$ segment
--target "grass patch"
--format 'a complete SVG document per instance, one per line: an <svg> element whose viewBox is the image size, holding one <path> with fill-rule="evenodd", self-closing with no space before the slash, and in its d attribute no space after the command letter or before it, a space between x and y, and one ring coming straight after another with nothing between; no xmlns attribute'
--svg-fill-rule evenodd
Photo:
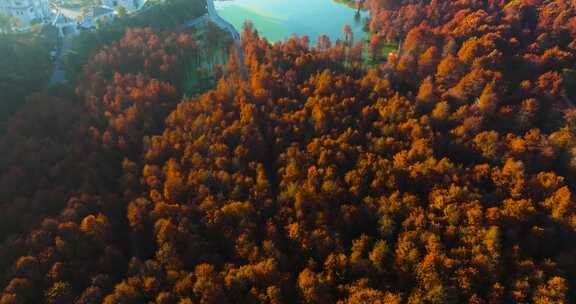
<svg viewBox="0 0 576 304"><path fill-rule="evenodd" d="M398 43L396 42L389 43L385 43L379 46L378 54L375 56L371 53L369 41L366 41L364 46L363 57L364 64L370 66L381 64L386 62L388 57L390 53L396 52L398 49Z"/></svg>

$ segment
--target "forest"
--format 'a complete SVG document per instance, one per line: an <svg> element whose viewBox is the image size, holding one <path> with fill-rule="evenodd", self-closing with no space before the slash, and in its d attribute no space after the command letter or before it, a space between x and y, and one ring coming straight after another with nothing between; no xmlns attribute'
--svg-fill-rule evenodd
<svg viewBox="0 0 576 304"><path fill-rule="evenodd" d="M569 0L365 0L364 7L371 13L367 45L347 34L346 39L333 41L322 35L313 46L308 37L295 37L271 44L247 21L238 49L228 40L202 40L187 28L128 27L120 39L103 45L79 68L73 89L36 93L9 119L0 141L0 304L176 303L181 304L261 303L420 304L576 303L576 113L574 97L576 58L576 4ZM186 88L191 63L199 60L203 45L226 44L230 55L225 63L215 62L209 72L215 84L191 95Z"/></svg>
<svg viewBox="0 0 576 304"><path fill-rule="evenodd" d="M55 44L51 38L55 37L55 33L49 29L42 29L36 28L29 33L21 34L17 34L3 29L2 20L0 20L0 134L4 129L6 122L10 116L14 114L25 101L30 92L43 90L50 73L50 51Z"/></svg>
<svg viewBox="0 0 576 304"><path fill-rule="evenodd" d="M170 29L179 27L184 22L200 16L205 13L205 0L148 0L146 5L143 9L129 15L125 12L118 14L111 24L98 24L96 29L81 32L79 37L73 39L72 47L73 51L66 54L64 62L67 72L73 76L73 80L77 77L85 63L88 61L95 51L111 43L119 40L124 36L126 29L135 28L148 27L158 29Z"/></svg>

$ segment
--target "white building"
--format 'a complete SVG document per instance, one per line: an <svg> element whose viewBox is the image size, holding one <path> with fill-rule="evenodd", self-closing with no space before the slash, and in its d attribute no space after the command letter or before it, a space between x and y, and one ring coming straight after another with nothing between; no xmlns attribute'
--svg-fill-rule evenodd
<svg viewBox="0 0 576 304"><path fill-rule="evenodd" d="M116 13L114 9L104 6L96 6L86 12L79 6L69 6L65 7L59 8L52 22L52 25L57 28L61 37L68 37L77 35L81 29L93 29L99 21L106 22L104 23L114 20Z"/></svg>
<svg viewBox="0 0 576 304"><path fill-rule="evenodd" d="M30 25L31 21L36 20L40 21L44 21L50 17L49 2L48 0L0 0L0 13L15 17L19 19L21 27L26 27Z"/></svg>
<svg viewBox="0 0 576 304"><path fill-rule="evenodd" d="M145 1L141 0L103 0L102 3L105 6L115 8L113 7L121 6L123 7L129 12L139 9Z"/></svg>
<svg viewBox="0 0 576 304"><path fill-rule="evenodd" d="M92 8L89 12L83 16L83 21L82 26L87 27L91 27L96 26L97 22L101 20L101 21L108 22L112 21L116 16L115 10L110 7L104 6L97 6Z"/></svg>
<svg viewBox="0 0 576 304"><path fill-rule="evenodd" d="M64 37L75 36L82 30L95 28L99 22L107 23L112 21L117 17L116 7L124 7L128 13L140 10L147 0L101 0L101 5L95 6L87 10L78 4L64 4L64 1L55 1L54 17L51 21L51 24L58 29L59 36ZM30 1L50 1L48 0L27 0ZM0 1L8 1L6 0L0 0Z"/></svg>
<svg viewBox="0 0 576 304"><path fill-rule="evenodd" d="M78 34L78 22L76 18L72 18L66 15L61 11L59 11L52 22L52 26L58 29L58 35L61 37L73 36Z"/></svg>

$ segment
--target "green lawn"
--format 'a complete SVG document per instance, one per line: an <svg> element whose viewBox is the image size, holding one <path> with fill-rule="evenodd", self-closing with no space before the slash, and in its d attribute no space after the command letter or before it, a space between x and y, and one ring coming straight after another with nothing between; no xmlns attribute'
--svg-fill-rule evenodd
<svg viewBox="0 0 576 304"><path fill-rule="evenodd" d="M357 5L355 1L347 0L332 0L335 2L340 3L346 5L351 8L356 9L357 7Z"/></svg>
<svg viewBox="0 0 576 304"><path fill-rule="evenodd" d="M389 53L397 51L398 47L398 43L396 42L390 43L386 43L380 46L379 54L375 58L371 55L369 43L367 40L364 50L363 54L364 60L364 64L370 66L379 64L383 63L387 60Z"/></svg>

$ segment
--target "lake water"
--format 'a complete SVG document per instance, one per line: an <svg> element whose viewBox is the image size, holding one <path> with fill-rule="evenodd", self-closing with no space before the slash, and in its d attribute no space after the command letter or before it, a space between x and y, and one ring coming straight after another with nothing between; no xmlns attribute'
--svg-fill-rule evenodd
<svg viewBox="0 0 576 304"><path fill-rule="evenodd" d="M362 29L364 21L368 16L366 12L359 12L360 16L356 16L357 10L346 5L332 0L231 0L221 1L215 0L215 7L219 15L235 26L240 33L245 20L251 20L260 35L272 42L281 41L295 34L301 36L308 35L313 46L318 35L325 34L334 42L337 38L344 39L343 28L346 24L350 25L353 31L355 41L366 36Z"/></svg>

